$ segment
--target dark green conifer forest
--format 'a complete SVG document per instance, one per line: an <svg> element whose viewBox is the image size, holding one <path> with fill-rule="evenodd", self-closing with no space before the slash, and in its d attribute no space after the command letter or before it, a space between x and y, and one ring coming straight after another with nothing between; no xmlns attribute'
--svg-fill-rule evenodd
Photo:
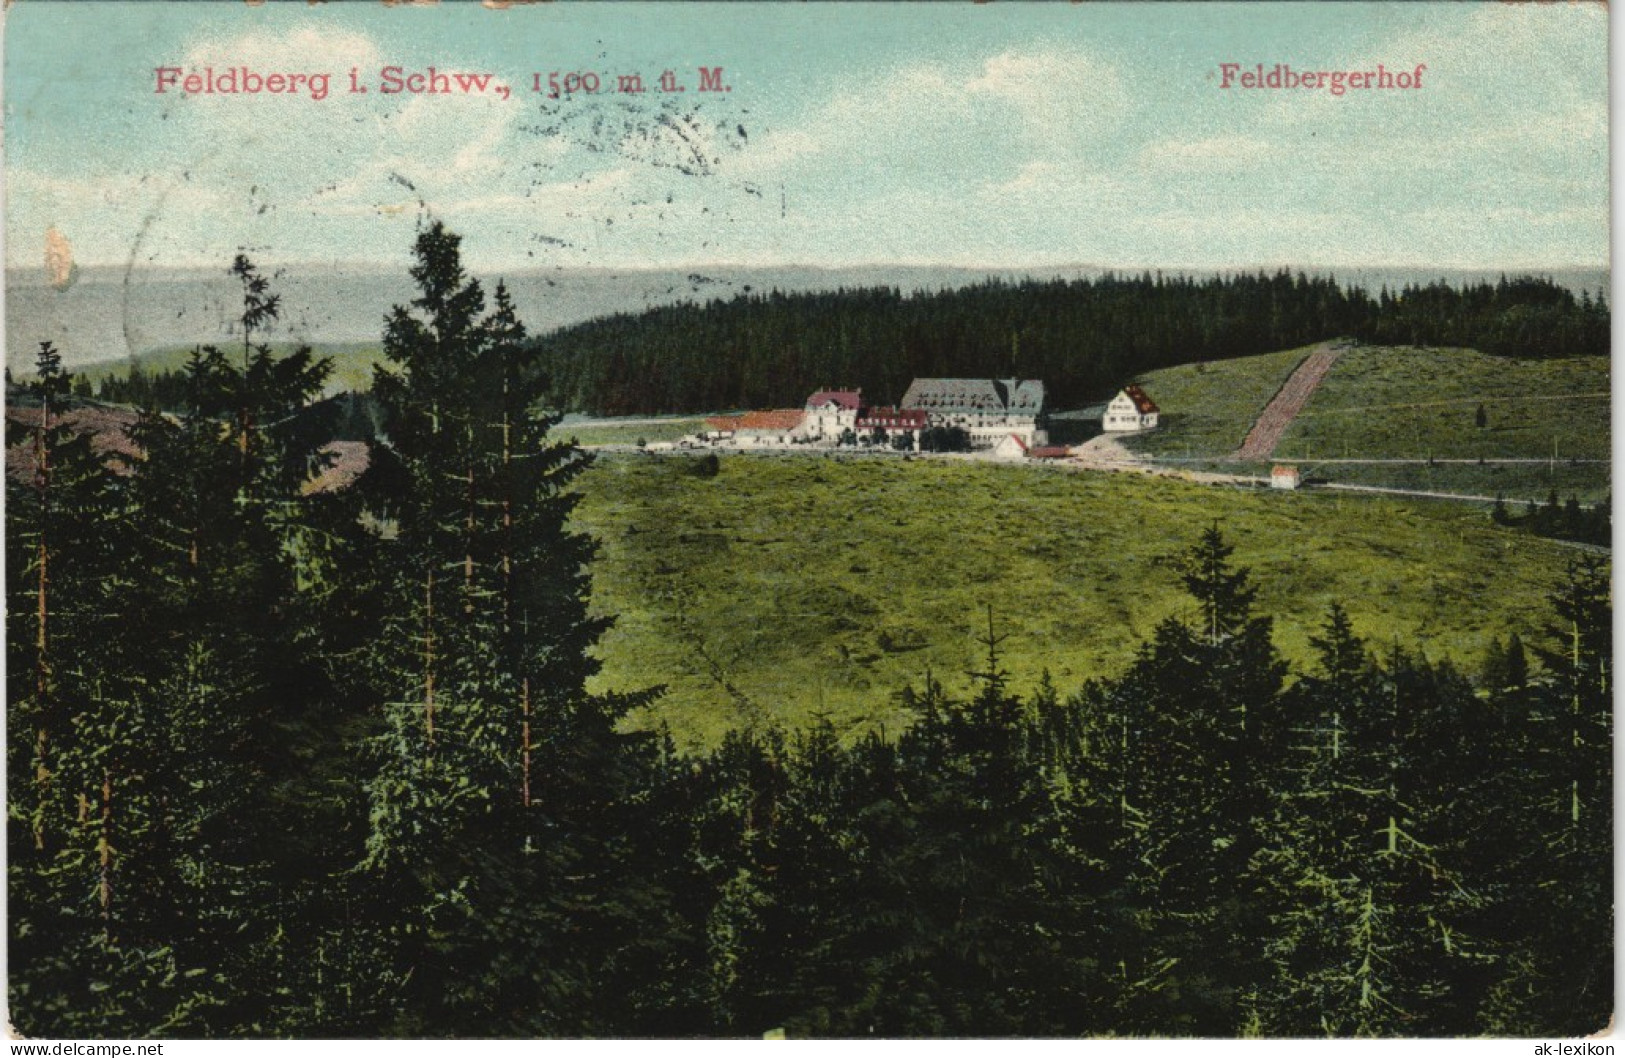
<svg viewBox="0 0 1625 1058"><path fill-rule="evenodd" d="M1525 277L1455 287L1441 282L1372 294L1329 277L1280 272L1205 278L1113 275L1076 281L987 281L970 287L905 295L896 289L876 288L788 294L776 291L618 314L529 338L525 370L545 377L549 407L605 415L713 412L730 408L800 407L810 393L833 386L859 387L873 404L897 401L914 377L1019 377L1044 379L1051 407L1066 409L1105 399L1134 375L1180 364L1273 352L1343 335L1379 344L1476 348L1492 354L1534 358L1605 356L1609 353L1609 308L1604 297L1572 293L1548 280ZM129 372L78 383L77 395L177 410L185 406L186 379L176 373L136 365Z"/></svg>
<svg viewBox="0 0 1625 1058"><path fill-rule="evenodd" d="M941 321L903 322L936 302L884 294L895 330L826 332L866 316L815 296L743 300L694 319L795 356L791 333L850 361L767 365L753 382L724 357L662 375L651 328L609 320L597 378L578 348L528 337L503 287L488 291L462 269L459 238L436 223L420 231L411 268L418 296L389 315L374 391L382 425L366 474L349 489L311 491L339 411L318 401L329 366L305 349L281 356L256 340L281 305L252 263L240 257L242 346L198 349L184 369L177 411L141 414L137 455L100 455L62 420L74 384L48 344L7 442L27 450L27 473L7 476L8 995L15 1030L43 1038L286 1037L1181 1036L1577 1036L1602 1029L1612 1010L1611 602L1606 564L1577 560L1544 601L1545 633L1506 641L1473 677L1402 642L1364 643L1332 602L1307 671L1289 668L1221 525L1191 525L1164 570L1191 595L1190 617L1156 626L1127 670L1018 697L1001 668L999 614L984 614L983 662L970 677L927 673L895 692L913 723L842 740L828 724L794 732L750 726L704 754L619 724L660 688L588 693L602 622L587 610L594 546L569 521L587 455L550 437L549 396L563 389L597 410L656 410L646 393L672 391L683 406L774 403L837 376L884 392L917 370ZM1388 317L1320 282L1279 277L1206 284L1102 280L1089 313L1103 351L1140 332L1194 356L1257 351L1349 332L1466 344L1520 327L1584 345L1595 302L1497 309L1493 286ZM996 310L1015 291L990 285L970 300L1002 350L1019 324ZM1233 297L1267 293L1317 307L1278 329ZM1159 331L1150 306L1174 293L1215 310L1209 331L1177 314ZM1045 377L1059 351L1024 329L1014 373ZM1089 357L1062 386L1081 392L1122 365ZM707 358L727 350L688 329L669 339Z"/></svg>
<svg viewBox="0 0 1625 1058"><path fill-rule="evenodd" d="M1605 298L1570 292L1548 280L1524 277L1455 287L1442 282L1371 293L1328 277L1284 272L1201 278L1144 274L1073 280L988 281L970 287L909 295L885 288L811 293L756 293L608 317L558 331L536 341L559 407L605 415L697 412L731 408L800 407L809 393L832 386L859 387L875 404L898 400L914 377L1014 377L1044 379L1052 407L1075 407L1108 398L1128 377L1181 364L1273 352L1343 335L1379 344L1472 347L1493 355L1543 358L1609 354L1609 311Z"/></svg>

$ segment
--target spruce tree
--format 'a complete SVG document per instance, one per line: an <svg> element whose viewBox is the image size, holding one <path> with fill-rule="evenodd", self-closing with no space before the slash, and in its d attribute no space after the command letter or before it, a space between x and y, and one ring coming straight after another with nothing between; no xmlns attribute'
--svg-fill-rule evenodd
<svg viewBox="0 0 1625 1058"><path fill-rule="evenodd" d="M1164 621L1123 678L1098 691L1091 707L1092 740L1100 748L1091 782L1118 804L1118 854L1133 863L1134 901L1154 910L1154 937L1139 951L1138 968L1125 968L1124 980L1139 982L1147 1000L1131 1030L1153 1032L1153 1021L1166 1018L1161 1031L1225 1035L1236 1031L1262 956L1256 906L1249 893L1246 866L1261 842L1285 726L1278 694L1287 669L1274 650L1269 619L1253 614L1251 574L1230 564L1231 548L1214 525L1177 562L1197 608L1195 622Z"/></svg>
<svg viewBox="0 0 1625 1058"><path fill-rule="evenodd" d="M500 286L489 313L483 288L461 267L460 239L436 222L419 233L412 270L419 296L390 315L384 336L388 366L378 368L374 387L386 434L374 466L393 469L391 480L362 483L387 520L376 545L386 554L388 617L377 630L369 664L385 708L385 732L373 743L377 772L368 785L372 822L364 867L389 913L379 924L403 983L395 1031L530 1035L608 1032L621 1014L612 1000L617 978L644 970L612 954L636 932L636 903L651 896L626 871L629 802L652 758L641 741L615 734L615 722L637 699L588 694L585 685L597 665L587 652L606 625L586 612L591 541L569 528L573 482L588 463L579 448L546 438L555 418L536 411L547 381L525 364L522 328Z"/></svg>
<svg viewBox="0 0 1625 1058"><path fill-rule="evenodd" d="M166 1030L181 1033L235 1026L266 1031L269 1007L290 984L280 966L300 965L285 931L274 925L304 887L271 871L273 861L297 864L307 829L300 814L286 812L284 789L302 771L301 756L286 747L290 734L330 729L326 682L310 663L310 652L324 637L314 624L315 588L324 582L323 530L303 489L320 462L326 427L309 413L330 368L306 347L282 356L256 338L278 316L279 302L251 263L239 256L231 272L244 283L241 351L206 346L194 351L182 372L184 401L178 417L148 408L130 432L142 455L130 465L132 559L140 569L125 602L147 618L131 624L118 641L119 669L129 682L110 685L103 729L111 734L103 794L124 806L111 817L124 823L112 872L124 945L159 945L184 932L189 942L171 945L182 975L212 986L188 1000L195 1009Z"/></svg>
<svg viewBox="0 0 1625 1058"><path fill-rule="evenodd" d="M270 736L301 697L287 681L301 585L312 571L300 490L316 460L317 442L300 431L299 417L326 373L307 350L283 359L252 343L250 326L240 367L216 347L196 349L183 372L185 405L179 418L149 409L127 430L138 451L116 483L88 457L89 439L61 440L53 423L38 439L44 515L38 571L40 664L49 715L40 726L56 799L67 802L56 847L44 833L50 876L71 895L59 900L58 951L42 964L59 972L57 1035L202 1035L258 1025L277 983L260 978L261 956L276 945L277 897L264 865L286 828L270 821L276 767L285 762ZM101 559L87 566L62 552L69 511ZM276 302L262 287L245 305L244 320L260 327L275 316ZM47 357L42 374L46 420L61 383L60 368Z"/></svg>
<svg viewBox="0 0 1625 1058"><path fill-rule="evenodd" d="M6 484L8 764L8 984L13 1023L25 1034L40 1036L91 1035L120 1029L115 1010L124 999L105 995L110 967L104 937L110 847L99 809L101 732L96 727L109 668L106 645L117 637L122 585L121 482L94 448L90 434L69 419L71 380L52 344L41 343L34 378L23 387L18 429L8 415L8 444L26 455L26 474L8 476Z"/></svg>
<svg viewBox="0 0 1625 1058"><path fill-rule="evenodd" d="M1545 671L1524 690L1509 690L1503 703L1516 739L1496 804L1514 832L1505 842L1498 880L1506 898L1494 925L1510 952L1501 984L1485 1015L1496 1031L1536 1035L1582 1035L1599 1030L1612 1012L1611 974L1613 923L1612 619L1608 567L1595 559L1573 562L1550 598L1554 616L1537 651Z"/></svg>
<svg viewBox="0 0 1625 1058"><path fill-rule="evenodd" d="M1264 844L1253 859L1252 873L1264 911L1269 969L1256 1000L1260 1030L1270 1035L1378 1036L1451 1034L1469 1030L1457 1018L1476 996L1474 974L1485 965L1484 952L1463 930L1477 904L1438 836L1463 823L1421 777L1437 764L1421 743L1447 732L1429 713L1451 714L1476 701L1460 681L1445 681L1396 650L1385 673L1370 662L1341 607L1333 605L1321 634L1311 640L1319 656L1319 666L1290 690L1293 739ZM1459 741L1445 737L1441 753L1461 753Z"/></svg>

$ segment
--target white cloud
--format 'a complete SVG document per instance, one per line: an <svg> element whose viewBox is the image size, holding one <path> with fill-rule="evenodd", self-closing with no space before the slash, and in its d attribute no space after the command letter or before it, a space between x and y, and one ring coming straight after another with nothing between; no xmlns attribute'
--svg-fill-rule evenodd
<svg viewBox="0 0 1625 1058"><path fill-rule="evenodd" d="M518 103L480 96L419 96L413 97L391 123L387 145L380 152L379 166L427 181L481 179L499 174L512 167L512 155L499 150L510 140L521 111Z"/></svg>
<svg viewBox="0 0 1625 1058"><path fill-rule="evenodd" d="M375 220L406 227L427 206L513 259L547 254L584 262L849 260L1071 261L1330 260L1340 247L1372 260L1425 257L1436 234L1439 252L1486 259L1524 234L1536 253L1597 245L1605 229L1607 120L1598 11L1523 5L1421 7L1385 15L1386 35L1344 56L1316 37L1317 67L1429 64L1422 92L1205 92L1136 66L1111 64L1090 39L1071 49L1043 40L996 52L965 44L831 81L826 95L776 98L747 118L721 98L651 111L612 97L552 106L523 91L507 101L447 96L349 96L349 67L373 73L388 60L367 35L304 27L286 33L196 39L179 51L187 68L249 66L263 72L331 72L336 79L327 101L160 96L167 120L153 125L136 172L93 175L119 163L115 152L63 174L13 171L8 226L32 261L46 224L58 223L85 259L124 259L145 224L140 246L199 256L257 244L273 255L376 251Z"/></svg>
<svg viewBox="0 0 1625 1058"><path fill-rule="evenodd" d="M726 160L725 167L730 175L745 179L760 178L783 172L792 165L817 154L826 148L824 140L809 129L770 130L755 136L747 149Z"/></svg>
<svg viewBox="0 0 1625 1058"><path fill-rule="evenodd" d="M966 82L965 91L972 97L984 97L1013 108L1034 131L1060 136L1076 134L1082 128L1097 129L1115 123L1127 104L1127 94L1116 69L1084 54L1049 52L1027 53L1004 52L987 60L978 75Z"/></svg>
<svg viewBox="0 0 1625 1058"><path fill-rule="evenodd" d="M228 96L176 98L178 134L188 141L171 148L172 155L187 157L197 181L238 193L257 184L271 208L310 218L416 217L421 204L513 212L532 174L556 161L563 149L552 137L518 137L516 130L525 108L522 94L506 99L491 94L379 94L375 77L385 60L369 35L306 27L284 34L255 34L198 40L186 53L187 68L245 66L258 72L328 72L334 77L329 98L244 99ZM189 218L192 229L281 232L297 240L293 230L240 212L218 211ZM349 68L358 67L367 95L349 93Z"/></svg>
<svg viewBox="0 0 1625 1058"><path fill-rule="evenodd" d="M1581 208L1538 209L1512 206L1486 208L1465 205L1412 211L1402 215L1407 224L1429 229L1444 227L1485 229L1499 225L1516 225L1520 230L1546 228L1592 226L1600 239L1603 234L1601 223L1605 215L1602 210Z"/></svg>
<svg viewBox="0 0 1625 1058"><path fill-rule="evenodd" d="M359 67L364 74L381 66L380 53L375 43L364 34L307 26L286 34L250 33L229 37L199 39L186 53L184 66L200 69L210 66L246 65L261 72L328 72L347 75L350 67Z"/></svg>
<svg viewBox="0 0 1625 1058"><path fill-rule="evenodd" d="M1044 160L1036 160L1025 163L1013 179L989 185L988 190L996 194L1016 194L1039 189L1055 185L1060 174L1060 167L1055 162Z"/></svg>
<svg viewBox="0 0 1625 1058"><path fill-rule="evenodd" d="M1238 169L1267 162L1281 155L1281 148L1269 141L1251 135L1229 134L1194 140L1159 140L1146 145L1139 154L1139 164L1155 169L1192 170L1205 171Z"/></svg>
<svg viewBox="0 0 1625 1058"><path fill-rule="evenodd" d="M1295 126L1341 124L1380 107L1384 129L1395 135L1437 135L1441 129L1471 135L1493 134L1497 124L1542 123L1548 142L1558 142L1549 117L1587 104L1602 111L1602 120L1593 127L1606 130L1607 52L1607 13L1604 5L1487 3L1474 5L1415 5L1399 8L1417 22L1366 50L1342 53L1320 67L1374 71L1379 63L1395 73L1425 66L1422 89L1352 90L1339 97L1328 92L1270 92L1270 104L1260 116L1261 124Z"/></svg>
<svg viewBox="0 0 1625 1058"><path fill-rule="evenodd" d="M724 165L729 174L772 179L814 166L859 167L905 173L927 170L979 182L991 163L1007 165L1017 160L1082 163L1080 155L1121 122L1129 98L1117 70L1085 54L1047 51L1001 52L972 64L914 63L847 86L806 112L801 120L788 128L773 130Z"/></svg>
<svg viewBox="0 0 1625 1058"><path fill-rule="evenodd" d="M20 253L7 253L28 262L43 243L45 229L54 226L68 239L80 261L104 263L121 262L142 249L143 233L172 219L217 216L231 206L226 193L199 180L188 180L184 171L160 174L134 179L118 174L93 176L59 175L16 166L7 172L7 235Z"/></svg>

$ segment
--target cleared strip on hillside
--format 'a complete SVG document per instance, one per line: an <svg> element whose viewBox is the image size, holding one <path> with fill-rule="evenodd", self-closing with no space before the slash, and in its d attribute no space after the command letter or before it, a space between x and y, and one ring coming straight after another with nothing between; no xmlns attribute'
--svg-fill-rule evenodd
<svg viewBox="0 0 1625 1058"><path fill-rule="evenodd" d="M1281 437L1341 354L1342 346L1323 345L1310 353L1287 380L1257 419L1234 458L1245 461L1264 461L1271 457Z"/></svg>

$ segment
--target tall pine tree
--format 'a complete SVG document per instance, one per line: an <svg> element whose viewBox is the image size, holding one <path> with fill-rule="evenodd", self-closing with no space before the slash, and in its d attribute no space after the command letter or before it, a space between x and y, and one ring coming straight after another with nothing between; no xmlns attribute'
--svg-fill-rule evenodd
<svg viewBox="0 0 1625 1058"><path fill-rule="evenodd" d="M659 895L642 890L629 864L630 800L654 758L643 740L616 734L614 724L633 699L588 694L585 683L597 666L587 652L607 624L587 613L589 539L569 528L573 482L588 464L579 448L547 439L555 419L537 411L546 380L522 364L524 332L502 287L488 313L484 289L462 269L459 238L436 221L419 234L412 271L419 296L389 316L375 388L387 435L372 464L386 483L368 486L388 521L376 544L387 554L389 618L378 630L370 661L386 707L385 732L375 743L377 771L369 785L372 825L365 865L388 913L378 926L393 948L401 987L399 1031L457 1034L594 1034L616 1025L615 981L644 970L633 939L659 917Z"/></svg>
<svg viewBox="0 0 1625 1058"><path fill-rule="evenodd" d="M1117 855L1132 861L1130 899L1155 910L1149 939L1135 966L1124 965L1121 978L1142 996L1130 1031L1223 1034L1236 1032L1262 957L1257 907L1248 890L1246 865L1260 844L1270 796L1267 789L1282 734L1279 695L1287 669L1273 648L1270 619L1254 615L1250 573L1231 564L1232 548L1214 525L1177 562L1195 605L1194 622L1165 621L1122 679L1094 693L1090 707L1091 741L1100 748L1090 782L1117 803L1119 830Z"/></svg>

